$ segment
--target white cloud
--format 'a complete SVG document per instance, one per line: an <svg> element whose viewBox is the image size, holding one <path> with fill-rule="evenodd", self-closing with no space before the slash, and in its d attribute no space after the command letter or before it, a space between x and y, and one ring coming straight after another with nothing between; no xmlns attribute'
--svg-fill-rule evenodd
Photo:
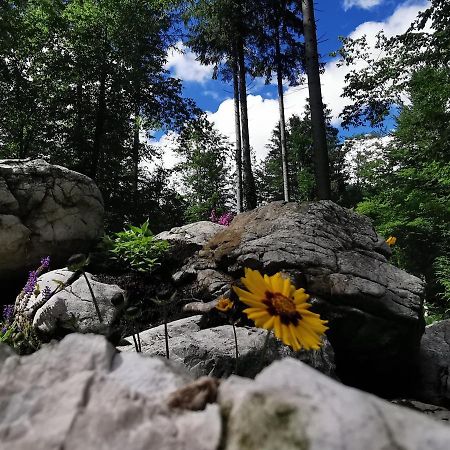
<svg viewBox="0 0 450 450"><path fill-rule="evenodd" d="M247 97L248 107L250 141L258 159L264 158L268 152L265 146L270 140L271 134L278 121L278 100L266 95L249 94ZM425 0L412 2L408 1L397 8L392 15L382 22L365 22L358 26L349 36L354 39L366 34L368 43L374 47L376 40L376 34L382 29L388 37L405 32L420 10L424 9L429 2ZM328 62L325 67L325 72L321 77L323 100L332 113L332 124L336 126L340 125L339 115L349 100L341 97L347 72L359 66L349 67L338 67L336 58ZM229 138L231 143L235 143L234 112L233 100L229 98L221 103L216 111L207 113L209 118L220 132ZM301 116L304 112L308 95L307 83L296 87L288 87L285 91L285 113L287 119L294 114ZM198 74L194 77L198 81L206 79L212 69L201 66L196 62L193 54L186 53L179 58L172 59L172 67L179 68L180 77L186 80L192 80L192 74L198 70ZM173 167L176 158L169 145L163 159L167 167ZM164 136L158 145L162 148L166 148L166 139ZM193 68L188 64L189 60L194 60ZM187 74L182 76L180 72L186 70ZM373 49L375 54L379 55L379 50ZM174 64L176 59L179 65ZM258 79L255 84L259 83Z"/></svg>
<svg viewBox="0 0 450 450"><path fill-rule="evenodd" d="M258 159L264 158L267 153L265 146L269 141L272 132L278 121L278 99L265 98L260 95L248 95L250 139L251 144L255 151ZM367 35L367 42L373 46L376 41L376 34L382 29L388 37L405 32L420 10L427 6L428 1L421 1L413 3L408 2L398 7L391 16L382 22L366 22L360 25L350 34L351 39ZM339 115L349 100L341 97L345 82L345 77L348 72L356 67L338 67L336 58L325 65L325 73L321 76L322 92L324 102L331 111L332 115L332 124L336 126L340 125ZM232 99L227 99L219 105L218 111L209 113L209 118L224 135L228 136L231 142L235 142L234 125L234 108ZM308 96L307 84L295 87L289 87L285 92L285 107L286 119L295 114L302 116Z"/></svg>
<svg viewBox="0 0 450 450"><path fill-rule="evenodd" d="M177 134L173 132L170 132L162 135L159 139L155 140L150 140L149 142L156 150L159 156L156 160L146 161L145 160L142 165L150 169L154 169L157 165L162 164L166 169L171 169L182 160L175 151Z"/></svg>
<svg viewBox="0 0 450 450"><path fill-rule="evenodd" d="M200 64L200 62L196 60L196 55L183 45L182 42L178 42L175 47L168 52L165 68L173 73L174 77L181 79L184 81L193 81L203 83L212 77L213 67Z"/></svg>
<svg viewBox="0 0 450 450"><path fill-rule="evenodd" d="M385 1L383 0L344 0L343 5L344 10L346 11L351 8L354 7L358 7L364 9L370 9L374 7L379 5Z"/></svg>

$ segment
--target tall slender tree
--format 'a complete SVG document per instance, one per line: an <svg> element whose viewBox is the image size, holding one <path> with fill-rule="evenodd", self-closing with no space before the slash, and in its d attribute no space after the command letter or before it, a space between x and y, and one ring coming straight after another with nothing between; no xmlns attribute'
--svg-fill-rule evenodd
<svg viewBox="0 0 450 450"><path fill-rule="evenodd" d="M250 52L250 64L253 75L266 77L266 83L272 82L273 74L275 74L277 85L279 109L279 135L281 150L281 165L283 169L283 182L284 200L289 202L288 149L286 135L286 126L284 104L283 80L288 80L291 86L299 84L303 72L304 48L302 40L303 27L300 6L296 0L264 0L258 14L259 20L251 38L253 45L252 52Z"/></svg>
<svg viewBox="0 0 450 450"><path fill-rule="evenodd" d="M259 6L255 2L234 0L195 0L188 11L189 23L189 29L188 44L197 55L200 61L205 64L213 64L215 68L214 77L220 73L225 80L233 80L235 103L235 121L237 126L238 115L236 111L239 111L239 133L236 125L236 145L235 162L242 161L242 196L239 196L241 179L239 175L240 169L236 168L237 207L239 211L241 198L246 209L256 208L256 194L251 161L251 151L248 127L247 94L246 77L248 72L246 62L247 39L251 32L251 28L254 24L255 12Z"/></svg>
<svg viewBox="0 0 450 450"><path fill-rule="evenodd" d="M312 122L312 132L314 147L315 172L317 188L317 194L319 199L330 199L331 195L329 166L324 111L320 80L320 68L318 54L315 17L314 12L314 4L313 0L302 0L303 23L303 27L305 39L305 49L306 65L308 80L309 100Z"/></svg>

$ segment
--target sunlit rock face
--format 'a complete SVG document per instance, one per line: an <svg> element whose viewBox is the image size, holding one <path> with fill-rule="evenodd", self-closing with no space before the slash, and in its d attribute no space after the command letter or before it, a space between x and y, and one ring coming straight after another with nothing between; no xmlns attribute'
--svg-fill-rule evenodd
<svg viewBox="0 0 450 450"><path fill-rule="evenodd" d="M221 434L221 420L218 405L208 404L203 411L182 411L168 407L169 395L191 381L192 377L185 369L158 358L147 358L137 354L120 354L101 336L77 334L71 334L58 343L48 345L30 356L5 355L0 344L0 403L2 407L0 418L0 448L45 450L64 448L74 450L101 449L120 450L124 449L217 450Z"/></svg>
<svg viewBox="0 0 450 450"><path fill-rule="evenodd" d="M83 175L60 166L51 165L42 160L0 160L0 280L15 277L38 265L41 257L50 255L55 266L62 265L72 254L86 251L103 233L103 220L104 212L103 201L100 191L91 179Z"/></svg>
<svg viewBox="0 0 450 450"><path fill-rule="evenodd" d="M224 434L227 438L222 448L226 450L245 450L249 449L268 450L276 449L291 450L301 449L316 450L333 450L337 449L356 450L385 450L389 449L418 450L425 449L446 450L450 441L450 427L444 422L433 420L420 413L394 405L375 396L343 385L316 371L299 361L289 358L274 363L252 380L232 376L220 385L218 401L227 419Z"/></svg>
<svg viewBox="0 0 450 450"><path fill-rule="evenodd" d="M136 353L119 353L104 337L86 334L71 334L59 342L55 342L28 356L17 356L0 343L0 448L19 450L45 450L52 449L83 450L91 449L130 450L162 449L167 450L307 450L384 450L391 449L414 450L447 450L450 439L450 428L447 424L344 385L293 358L285 358L270 365L253 379L235 376L220 380L209 377L195 378L196 374L176 362Z"/></svg>
<svg viewBox="0 0 450 450"><path fill-rule="evenodd" d="M173 276L180 289L206 299L226 293L231 281L238 282L245 266L271 275L279 271L288 274L298 287L304 287L311 297L315 310L328 320L330 329L327 334L335 352L338 375L347 383L387 396L409 394L413 363L424 328L422 313L422 299L424 287L422 281L389 263L391 251L384 238L376 233L368 218L328 201L300 203L275 202L236 216L230 226L218 233ZM204 280L215 280L209 286Z"/></svg>

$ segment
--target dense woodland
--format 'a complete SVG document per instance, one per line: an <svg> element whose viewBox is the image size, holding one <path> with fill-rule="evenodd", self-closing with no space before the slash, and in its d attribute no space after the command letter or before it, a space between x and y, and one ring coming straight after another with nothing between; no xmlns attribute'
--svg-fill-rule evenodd
<svg viewBox="0 0 450 450"><path fill-rule="evenodd" d="M343 126L367 124L380 127L387 116L394 115L396 124L388 144L376 150L364 146L365 135L342 143L316 87L321 65L317 59L312 1L238 0L50 0L6 1L0 2L0 158L42 158L88 175L96 181L104 196L108 230L120 230L126 223L141 224L148 218L154 232L193 221L210 219L211 210L240 212L274 200L306 201L326 198L370 216L381 236L397 236L393 262L427 281L427 298L432 315L450 315L450 3L446 0L434 0L403 35L389 38L377 36L382 56L372 61L365 39L344 39L340 51L341 63L351 65L360 60L368 62L363 69L349 73L344 94L353 101L341 114ZM236 139L234 143L221 136L193 101L182 96L182 84L164 68L168 52L180 40L197 54L200 62L214 66L214 75L228 82L234 95ZM254 158L248 131L247 86L252 78L277 79L280 110L279 124L274 128L267 157L258 163ZM310 107L302 116L284 117L283 79L295 84L309 83ZM152 146L149 139L157 129L175 133L175 148L182 161L170 171L158 163L161 150ZM350 167L349 158L358 159L355 170Z"/></svg>

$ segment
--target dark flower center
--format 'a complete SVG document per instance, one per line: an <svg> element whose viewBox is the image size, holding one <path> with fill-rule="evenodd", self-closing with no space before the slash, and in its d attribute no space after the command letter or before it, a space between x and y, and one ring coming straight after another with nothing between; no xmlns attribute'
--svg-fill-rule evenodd
<svg viewBox="0 0 450 450"><path fill-rule="evenodd" d="M297 326L301 316L297 310L293 299L287 297L280 293L275 293L267 291L265 294L266 298L263 302L267 307L269 314L273 316L278 315L281 321L285 326L291 323Z"/></svg>

